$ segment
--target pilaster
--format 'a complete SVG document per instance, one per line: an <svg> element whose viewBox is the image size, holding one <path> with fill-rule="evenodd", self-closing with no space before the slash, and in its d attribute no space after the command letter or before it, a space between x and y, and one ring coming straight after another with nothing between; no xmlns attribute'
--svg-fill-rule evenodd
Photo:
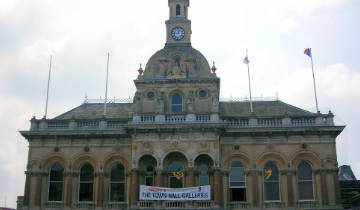
<svg viewBox="0 0 360 210"><path fill-rule="evenodd" d="M98 180L98 187L97 198L97 202L96 206L98 207L102 207L103 206L104 194L104 172L98 172L95 174Z"/></svg>
<svg viewBox="0 0 360 210"><path fill-rule="evenodd" d="M130 207L132 207L136 205L137 200L137 196L138 180L138 171L136 169L132 169L131 174L131 178L130 195Z"/></svg>
<svg viewBox="0 0 360 210"><path fill-rule="evenodd" d="M24 201L23 205L25 206L29 206L30 196L30 187L31 175L30 177L31 172L29 171L25 171L26 177L25 184L24 197Z"/></svg>
<svg viewBox="0 0 360 210"><path fill-rule="evenodd" d="M222 195L221 190L222 186L221 181L222 183L222 177L220 171L220 169L215 169L214 172L214 200L217 205L220 206L222 205Z"/></svg>

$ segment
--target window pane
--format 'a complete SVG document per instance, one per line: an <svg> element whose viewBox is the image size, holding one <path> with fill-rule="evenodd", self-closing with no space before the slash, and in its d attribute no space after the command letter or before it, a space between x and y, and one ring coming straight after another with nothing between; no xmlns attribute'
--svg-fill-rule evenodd
<svg viewBox="0 0 360 210"><path fill-rule="evenodd" d="M125 170L123 166L119 163L117 163L113 165L111 169L111 175L110 180L113 181L124 181L125 179Z"/></svg>
<svg viewBox="0 0 360 210"><path fill-rule="evenodd" d="M50 172L50 180L53 181L63 181L63 170L64 170L62 166L58 163L57 163L53 165Z"/></svg>
<svg viewBox="0 0 360 210"><path fill-rule="evenodd" d="M62 201L62 188L63 182L50 182L49 191L49 195L48 200L51 201Z"/></svg>
<svg viewBox="0 0 360 210"><path fill-rule="evenodd" d="M244 189L241 189L237 188L239 189L234 188L236 189L231 189L230 192L230 200L233 201L246 201L246 189L242 188Z"/></svg>
<svg viewBox="0 0 360 210"><path fill-rule="evenodd" d="M315 199L313 197L313 186L312 181L308 181L306 182L299 182L299 199L302 200L311 200Z"/></svg>
<svg viewBox="0 0 360 210"><path fill-rule="evenodd" d="M230 170L230 176L229 174L230 180L230 188L244 188L245 186L245 169L242 164L243 163L237 162L235 162L231 165Z"/></svg>
<svg viewBox="0 0 360 210"><path fill-rule="evenodd" d="M279 186L279 182L265 182L265 200L269 200L267 201L274 200L280 200Z"/></svg>
<svg viewBox="0 0 360 210"><path fill-rule="evenodd" d="M111 183L110 198L111 201L124 201L125 199L125 183Z"/></svg>
<svg viewBox="0 0 360 210"><path fill-rule="evenodd" d="M171 104L171 111L174 112L182 112L182 96L178 94L174 94L172 97Z"/></svg>
<svg viewBox="0 0 360 210"><path fill-rule="evenodd" d="M93 183L80 183L79 197L79 201L93 201Z"/></svg>
<svg viewBox="0 0 360 210"><path fill-rule="evenodd" d="M277 166L274 162L270 161L271 162L267 162L264 167L264 179L268 181L272 180L273 181L279 180L279 174Z"/></svg>
<svg viewBox="0 0 360 210"><path fill-rule="evenodd" d="M230 182L230 187L233 188L241 188L245 187L245 182Z"/></svg>
<svg viewBox="0 0 360 210"><path fill-rule="evenodd" d="M93 167L89 164L85 164L81 169L80 176L80 180L83 181L92 181L93 179Z"/></svg>
<svg viewBox="0 0 360 210"><path fill-rule="evenodd" d="M171 176L169 177L170 181L169 179L170 184L169 187L172 188L182 188L183 186L183 180L182 176L180 179L175 178L177 177Z"/></svg>
<svg viewBox="0 0 360 210"><path fill-rule="evenodd" d="M209 185L209 177L206 175L201 175L200 174L199 179L200 186Z"/></svg>
<svg viewBox="0 0 360 210"><path fill-rule="evenodd" d="M153 186L153 176L146 176L145 179L145 185L149 186Z"/></svg>
<svg viewBox="0 0 360 210"><path fill-rule="evenodd" d="M176 5L176 15L180 15L180 5Z"/></svg>
<svg viewBox="0 0 360 210"><path fill-rule="evenodd" d="M311 166L308 162L304 161L301 161L301 162L298 167L298 176L299 180L312 180L312 170Z"/></svg>
<svg viewBox="0 0 360 210"><path fill-rule="evenodd" d="M246 169L242 168L235 167L230 169L230 180L233 181L245 181L245 170Z"/></svg>
<svg viewBox="0 0 360 210"><path fill-rule="evenodd" d="M185 169L184 168L183 164L179 161L175 161L171 163L169 167L169 171L172 172L181 172Z"/></svg>

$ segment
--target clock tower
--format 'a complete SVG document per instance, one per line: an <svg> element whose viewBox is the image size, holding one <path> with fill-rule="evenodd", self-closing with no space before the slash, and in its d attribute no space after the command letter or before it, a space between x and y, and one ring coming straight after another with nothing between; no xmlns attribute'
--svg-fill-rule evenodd
<svg viewBox="0 0 360 210"><path fill-rule="evenodd" d="M181 43L182 44L191 44L191 22L188 18L188 14L189 0L168 0L169 10L169 20L166 21L167 36L166 37L166 44L169 45Z"/></svg>

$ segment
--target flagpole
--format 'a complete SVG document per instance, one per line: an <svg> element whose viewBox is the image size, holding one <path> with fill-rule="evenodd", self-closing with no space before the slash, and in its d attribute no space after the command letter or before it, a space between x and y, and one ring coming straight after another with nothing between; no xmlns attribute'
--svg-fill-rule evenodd
<svg viewBox="0 0 360 210"><path fill-rule="evenodd" d="M313 79L314 93L315 97L316 107L317 112L319 112L319 110L317 96L316 86L314 73L313 62L312 54L311 49L310 47L311 57L310 55L311 60L312 72Z"/></svg>
<svg viewBox="0 0 360 210"><path fill-rule="evenodd" d="M248 72L248 77L249 83L248 81L249 87L250 102L250 110L252 114L253 112L253 106L252 101L251 88L250 77L249 62L247 62ZM248 59L248 51L246 48L246 56Z"/></svg>
<svg viewBox="0 0 360 210"><path fill-rule="evenodd" d="M48 78L47 91L46 104L44 117L46 120L47 116L48 104L49 90L50 78L51 74L52 62L52 55L50 55L50 64Z"/></svg>
<svg viewBox="0 0 360 210"><path fill-rule="evenodd" d="M104 116L106 116L107 106L107 100L108 84L108 75L109 59L109 51L108 54L107 59L107 63L106 78L106 88L105 92L104 107Z"/></svg>

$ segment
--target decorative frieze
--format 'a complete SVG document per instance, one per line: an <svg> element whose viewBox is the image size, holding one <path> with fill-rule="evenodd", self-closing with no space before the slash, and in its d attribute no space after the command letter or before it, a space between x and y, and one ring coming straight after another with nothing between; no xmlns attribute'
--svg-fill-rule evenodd
<svg viewBox="0 0 360 210"><path fill-rule="evenodd" d="M49 174L48 172L36 171L25 171L24 173L29 176L35 177L44 176L48 176Z"/></svg>
<svg viewBox="0 0 360 210"><path fill-rule="evenodd" d="M338 174L339 169L337 168L322 168L320 169L314 169L313 172L315 174Z"/></svg>

